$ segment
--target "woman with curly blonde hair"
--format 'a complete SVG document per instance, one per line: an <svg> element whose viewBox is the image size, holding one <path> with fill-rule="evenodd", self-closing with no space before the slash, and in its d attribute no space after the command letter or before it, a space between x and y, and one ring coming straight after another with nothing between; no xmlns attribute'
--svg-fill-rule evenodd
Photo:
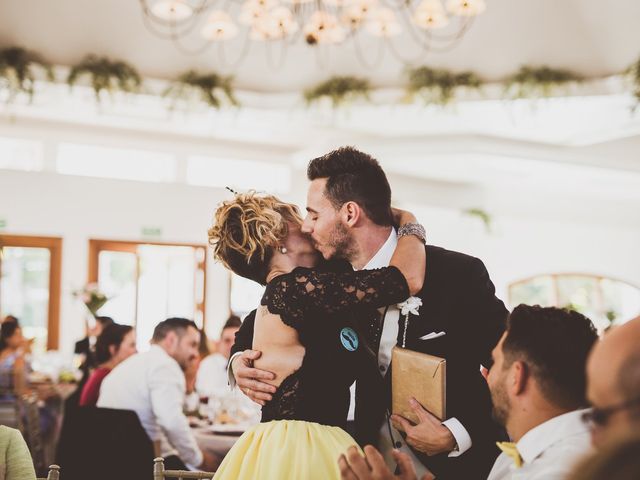
<svg viewBox="0 0 640 480"><path fill-rule="evenodd" d="M263 403L261 423L243 434L225 458L215 476L215 480L264 479L340 479L337 458L349 447L357 444L345 430L350 397L349 387L360 375L377 373L377 362L371 362L371 349L361 334L355 319L364 315L378 315L377 309L404 300L421 289L424 277L425 251L422 241L414 236L401 236L389 267L376 270L329 272L308 237L301 232L302 219L296 206L272 196L249 192L222 203L216 211L214 222L208 233L215 257L234 273L267 286L255 316L253 348L262 352L254 367L274 372L272 400ZM415 222L415 217L410 213L397 211L398 224Z"/></svg>

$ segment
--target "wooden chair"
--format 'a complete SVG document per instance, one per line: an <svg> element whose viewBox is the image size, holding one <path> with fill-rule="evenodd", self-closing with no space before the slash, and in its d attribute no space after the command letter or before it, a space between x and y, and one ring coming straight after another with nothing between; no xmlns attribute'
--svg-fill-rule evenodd
<svg viewBox="0 0 640 480"><path fill-rule="evenodd" d="M57 465L50 465L47 477L45 478L38 478L35 480L59 480L60 478L60 467Z"/></svg>
<svg viewBox="0 0 640 480"><path fill-rule="evenodd" d="M186 479L196 479L211 480L216 472L189 471L179 470L164 470L164 459L160 457L154 459L153 480L164 480L168 478L181 480Z"/></svg>
<svg viewBox="0 0 640 480"><path fill-rule="evenodd" d="M22 425L22 433L29 447L36 470L39 473L45 471L47 464L45 460L44 446L40 429L40 413L38 403L38 398L37 394L33 393L20 396L20 409L23 413L25 421Z"/></svg>

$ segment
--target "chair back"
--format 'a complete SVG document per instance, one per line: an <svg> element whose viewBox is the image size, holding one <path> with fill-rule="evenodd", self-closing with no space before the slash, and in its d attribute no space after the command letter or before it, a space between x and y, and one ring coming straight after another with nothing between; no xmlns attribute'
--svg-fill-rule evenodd
<svg viewBox="0 0 640 480"><path fill-rule="evenodd" d="M44 472L46 469L45 455L40 426L40 413L38 396L34 393L19 396L19 410L22 413L21 418L25 419L22 423L22 432L30 450L36 472Z"/></svg>
<svg viewBox="0 0 640 480"><path fill-rule="evenodd" d="M64 480L85 480L89 477L93 480L151 480L152 476L149 467L155 455L153 445L143 428L136 413L132 411L91 407L80 407L65 416L56 454L56 463L64 467Z"/></svg>
<svg viewBox="0 0 640 480"><path fill-rule="evenodd" d="M60 478L60 467L57 465L51 465L49 468L48 474L46 478L38 478L35 480L59 480Z"/></svg>
<svg viewBox="0 0 640 480"><path fill-rule="evenodd" d="M192 479L211 480L215 474L215 472L192 471L178 470L164 470L164 459L160 457L154 459L153 480L175 479L179 480Z"/></svg>

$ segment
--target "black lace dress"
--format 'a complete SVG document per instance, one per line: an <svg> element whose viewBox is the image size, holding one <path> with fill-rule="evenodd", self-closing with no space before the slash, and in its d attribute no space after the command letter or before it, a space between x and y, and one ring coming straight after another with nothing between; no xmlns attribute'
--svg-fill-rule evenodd
<svg viewBox="0 0 640 480"><path fill-rule="evenodd" d="M281 420L301 420L345 428L350 398L349 387L365 369L377 368L377 362L371 360L375 350L367 341L367 334L360 321L363 317L380 316L379 308L404 301L409 297L408 287L404 277L396 267L387 267L375 270L351 271L338 273L324 272L298 267L288 274L278 276L268 283L261 302L271 313L280 315L283 322L297 330L300 341L306 350L301 367L284 380L271 400L262 408L262 421Z"/></svg>

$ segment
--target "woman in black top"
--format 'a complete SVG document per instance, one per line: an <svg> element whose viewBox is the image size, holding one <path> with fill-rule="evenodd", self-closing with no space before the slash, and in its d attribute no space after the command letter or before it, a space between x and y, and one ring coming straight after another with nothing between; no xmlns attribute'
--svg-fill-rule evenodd
<svg viewBox="0 0 640 480"><path fill-rule="evenodd" d="M208 233L216 258L237 274L263 284L266 288L255 318L253 348L263 353L254 366L276 373L274 398L263 406L262 423L246 432L227 455L214 479L340 479L336 461L339 455L356 442L341 428L346 424L349 401L349 387L370 364L366 345L355 322L356 315L363 309L370 311L402 301L421 289L424 276L424 244L415 237L401 237L389 267L373 270L335 273L323 271L319 256L311 242L300 230L302 220L296 207L272 197L250 193L237 195L234 199L223 203L216 212L214 225ZM398 218L400 223L416 222L414 216L404 211Z"/></svg>

